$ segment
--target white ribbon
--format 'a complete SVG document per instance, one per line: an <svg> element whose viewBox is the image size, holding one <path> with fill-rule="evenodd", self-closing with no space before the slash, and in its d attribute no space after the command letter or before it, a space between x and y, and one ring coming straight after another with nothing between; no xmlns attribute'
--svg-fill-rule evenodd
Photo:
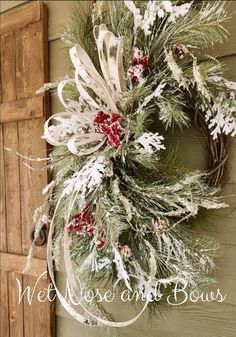
<svg viewBox="0 0 236 337"><path fill-rule="evenodd" d="M70 137L69 139L61 140L56 139L50 131L50 123L53 119L57 120L58 117L63 118L69 118L73 116L80 117L76 123L81 124L81 128L87 121L88 124L92 124L92 120L94 115L90 113L84 113L79 116L77 114L67 111L69 112L63 112L52 115L44 124L44 138L50 145L57 146L66 145L69 151L74 154L82 156L83 155L87 155L91 154L99 149L105 142L105 138L103 134L94 132L90 133L81 133ZM89 148L85 148L84 146L95 142L99 142L97 145Z"/></svg>
<svg viewBox="0 0 236 337"><path fill-rule="evenodd" d="M102 25L94 27L94 35L97 46L99 58L100 63L104 78L112 91L113 98L117 100L119 99L119 94L124 91L125 85L125 80L123 65L123 40L114 36L114 34L107 30L106 26L102 24Z"/></svg>
<svg viewBox="0 0 236 337"><path fill-rule="evenodd" d="M50 130L50 122L57 117L69 118L74 114L81 119L81 124L86 117L91 125L97 111L101 110L107 113L119 113L116 104L125 88L123 61L123 40L114 36L114 34L107 30L106 25L101 25L94 28L94 35L98 51L98 54L103 77L99 73L94 66L90 58L83 48L78 44L71 48L69 52L71 60L75 68L75 78L61 81L58 85L57 91L59 99L67 111L53 115L46 122L44 128L44 137L51 145L55 146L66 145L69 151L76 155L88 155L98 150L105 143L105 138L103 134L94 132L82 133L74 135L68 135L67 139L60 140L55 138ZM88 106L91 112L89 113L75 113L74 111L64 98L63 92L66 85L71 85L76 87L80 95ZM99 143L95 145L87 148L85 147L91 143ZM95 94L91 96L91 90Z"/></svg>
<svg viewBox="0 0 236 337"><path fill-rule="evenodd" d="M88 321L87 317L77 312L60 292L56 285L53 269L52 248L52 240L54 228L54 222L56 214L62 199L62 195L58 200L53 217L51 221L50 226L48 237L47 248L47 255L48 269L49 275L54 286L56 294L62 305L67 312L76 320L85 325L93 326L100 326L104 325L117 328L122 327L128 326L134 323L140 317L147 307L148 302L147 299L142 309L135 317L131 319L126 321L116 322L107 320L99 317L88 310L82 302L80 302L81 308L90 316L97 321L92 325ZM81 293L78 285L77 284L73 269L72 264L70 253L70 247L71 241L68 235L67 226L66 224L64 231L64 254L66 273L68 282L75 295L79 298ZM73 206L74 202L76 198L74 198L72 203L70 206L70 210Z"/></svg>

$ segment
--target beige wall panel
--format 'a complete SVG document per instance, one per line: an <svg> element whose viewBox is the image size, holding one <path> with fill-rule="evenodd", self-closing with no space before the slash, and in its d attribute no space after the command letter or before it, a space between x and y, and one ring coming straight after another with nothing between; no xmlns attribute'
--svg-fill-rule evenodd
<svg viewBox="0 0 236 337"><path fill-rule="evenodd" d="M13 9L20 5L22 5L28 1L30 0L24 0L20 1L20 0L18 1L1 1L0 10L1 13L11 9Z"/></svg>
<svg viewBox="0 0 236 337"><path fill-rule="evenodd" d="M66 74L68 74L72 71L72 67L67 49L60 39L56 39L58 40L51 41L49 45L50 68L50 81L52 82L56 82L63 78ZM51 109L52 113L57 113L65 110L64 109L64 108L60 102L55 92L51 94Z"/></svg>
<svg viewBox="0 0 236 337"><path fill-rule="evenodd" d="M43 1L47 4L49 11L49 41L59 38L61 33L68 22L69 21L71 12L76 5L77 5L78 1L55 1L50 0L48 1ZM82 1L82 3L86 3L86 1Z"/></svg>

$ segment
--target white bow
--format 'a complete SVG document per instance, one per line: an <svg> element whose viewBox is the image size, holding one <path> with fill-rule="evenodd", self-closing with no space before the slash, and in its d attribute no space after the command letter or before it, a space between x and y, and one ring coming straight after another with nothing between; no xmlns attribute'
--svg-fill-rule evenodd
<svg viewBox="0 0 236 337"><path fill-rule="evenodd" d="M47 142L54 146L66 145L70 152L77 155L88 155L98 150L105 143L105 138L103 134L94 131L93 120L97 112L101 110L107 113L119 113L116 103L120 100L122 93L125 89L125 79L123 65L123 40L114 36L114 34L107 30L106 25L94 26L94 35L98 51L100 65L103 77L99 73L94 66L90 58L83 48L78 44L71 48L69 52L71 60L75 68L75 78L61 81L58 85L57 91L59 99L67 111L52 115L46 122L44 128L44 137ZM76 87L80 96L87 107L88 111L80 113L79 110L75 112L63 97L63 92L66 85L71 85ZM60 121L62 125L58 125L58 128L64 127L63 122L73 117L76 116L76 120L78 133L69 134L62 139L55 135L57 125L49 126L53 120ZM88 133L82 131L85 124L89 126ZM85 146L92 143L96 143L96 145L86 148Z"/></svg>

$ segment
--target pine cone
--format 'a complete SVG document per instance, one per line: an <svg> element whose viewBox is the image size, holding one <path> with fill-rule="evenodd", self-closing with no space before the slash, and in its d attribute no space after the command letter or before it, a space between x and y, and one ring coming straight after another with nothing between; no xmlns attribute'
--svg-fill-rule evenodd
<svg viewBox="0 0 236 337"><path fill-rule="evenodd" d="M131 250L128 245L124 245L123 247L122 245L120 252L122 257L126 260L131 257L132 253Z"/></svg>
<svg viewBox="0 0 236 337"><path fill-rule="evenodd" d="M180 60L184 58L185 56L189 54L189 50L188 49L185 45L177 43L178 44L173 44L171 48L173 55L176 59Z"/></svg>
<svg viewBox="0 0 236 337"><path fill-rule="evenodd" d="M161 234L164 233L167 228L167 224L165 220L158 219L154 224L154 229L157 234Z"/></svg>

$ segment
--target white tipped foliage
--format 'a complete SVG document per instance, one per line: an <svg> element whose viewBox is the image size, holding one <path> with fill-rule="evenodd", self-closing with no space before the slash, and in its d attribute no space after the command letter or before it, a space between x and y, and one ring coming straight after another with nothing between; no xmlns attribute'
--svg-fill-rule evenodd
<svg viewBox="0 0 236 337"><path fill-rule="evenodd" d="M107 161L103 156L98 156L94 155L96 156L91 157L87 162L78 172L74 173L72 177L64 181L64 188L62 192L63 196L68 196L74 193L74 192L78 193L78 198L82 201L84 201L85 195L95 191L100 185L105 177L110 177L113 173L111 162Z"/></svg>
<svg viewBox="0 0 236 337"><path fill-rule="evenodd" d="M134 141L142 147L141 152L152 153L156 150L156 151L160 151L161 149L165 149L165 147L162 143L162 142L164 139L164 137L160 135L159 134L159 133L146 132L137 139Z"/></svg>
<svg viewBox="0 0 236 337"><path fill-rule="evenodd" d="M181 6L172 5L171 1L160 1L150 0L148 1L143 17L140 12L140 9L136 7L135 3L132 1L124 1L127 7L133 15L134 21L134 31L136 32L138 28L142 29L146 37L152 33L151 27L155 24L156 17L163 18L166 14L168 17L168 22L175 22L178 18L186 15L191 7L191 3L182 4Z"/></svg>

